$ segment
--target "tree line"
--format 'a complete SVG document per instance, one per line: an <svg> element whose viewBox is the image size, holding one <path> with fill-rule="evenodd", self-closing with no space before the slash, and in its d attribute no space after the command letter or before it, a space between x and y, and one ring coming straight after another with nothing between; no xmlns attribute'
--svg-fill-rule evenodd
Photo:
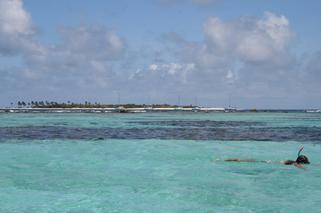
<svg viewBox="0 0 321 213"><path fill-rule="evenodd" d="M26 108L24 107L31 108L115 108L119 107L130 108L149 108L147 107L156 108L160 108L181 107L186 108L191 107L195 107L191 105L182 106L166 104L149 104L151 105L143 104L107 104L97 103L99 102L92 103L88 101L86 101L83 103L75 103L70 101L64 102L44 101L34 101L28 102L22 101L18 101L15 105L19 108ZM13 106L13 103L11 103L11 106Z"/></svg>

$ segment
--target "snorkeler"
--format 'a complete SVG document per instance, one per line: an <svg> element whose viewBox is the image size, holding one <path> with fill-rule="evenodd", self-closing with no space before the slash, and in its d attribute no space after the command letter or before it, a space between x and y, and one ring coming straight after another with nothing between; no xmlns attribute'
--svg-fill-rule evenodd
<svg viewBox="0 0 321 213"><path fill-rule="evenodd" d="M304 147L301 147L298 152L298 156L296 160L287 160L278 162L266 161L258 161L254 159L243 159L233 158L225 159L225 161L234 162L256 162L269 163L280 164L289 165L293 165L299 168L303 168L303 164L310 164L309 160L305 155L301 155L302 150L303 152Z"/></svg>

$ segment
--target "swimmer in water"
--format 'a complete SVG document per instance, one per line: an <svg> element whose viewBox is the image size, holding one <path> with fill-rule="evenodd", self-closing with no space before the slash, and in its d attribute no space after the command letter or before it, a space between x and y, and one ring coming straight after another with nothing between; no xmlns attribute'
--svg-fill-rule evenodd
<svg viewBox="0 0 321 213"><path fill-rule="evenodd" d="M309 160L305 155L301 155L302 150L303 152L304 147L301 147L298 152L298 156L296 160L287 160L278 162L266 161L258 161L254 159L243 159L233 158L225 159L225 161L232 162L256 162L269 163L280 164L289 165L293 165L299 168L304 168L303 165L306 164L310 164Z"/></svg>

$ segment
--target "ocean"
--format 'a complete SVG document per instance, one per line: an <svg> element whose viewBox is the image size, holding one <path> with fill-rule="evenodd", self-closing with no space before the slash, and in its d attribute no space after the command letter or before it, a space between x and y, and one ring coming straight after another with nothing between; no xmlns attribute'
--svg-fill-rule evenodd
<svg viewBox="0 0 321 213"><path fill-rule="evenodd" d="M321 113L285 113L243 112L240 113L82 113L0 113L0 212L180 212L321 212ZM225 162L225 158L234 158L278 161L291 159L295 160L300 146L304 146L303 154L309 157L311 164L302 169L291 166L278 164Z"/></svg>

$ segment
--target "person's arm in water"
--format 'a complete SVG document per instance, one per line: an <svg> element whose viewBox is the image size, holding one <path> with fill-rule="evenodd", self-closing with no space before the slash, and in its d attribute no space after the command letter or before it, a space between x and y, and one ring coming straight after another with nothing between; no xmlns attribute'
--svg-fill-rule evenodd
<svg viewBox="0 0 321 213"><path fill-rule="evenodd" d="M303 165L303 164L298 163L295 161L291 160L287 160L285 161L281 161L278 163L286 165L292 165L298 168L305 169Z"/></svg>
<svg viewBox="0 0 321 213"><path fill-rule="evenodd" d="M296 163L296 161L290 160L284 160L286 161L281 161L276 163L287 165L292 165Z"/></svg>
<svg viewBox="0 0 321 213"><path fill-rule="evenodd" d="M231 158L227 158L229 159L225 159L224 161L231 162L253 162L268 163L278 164L291 165L295 163L295 161L289 160L277 162L275 162L268 160L260 160L260 161L253 159L247 159Z"/></svg>
<svg viewBox="0 0 321 213"><path fill-rule="evenodd" d="M227 158L229 159L225 159L224 161L231 162L251 162L266 163L279 164L288 165L292 165L298 168L305 169L303 165L296 162L297 161L289 160L276 162L268 161L270 160L265 161L261 160L263 161L258 161L254 159L247 159L231 158Z"/></svg>
<svg viewBox="0 0 321 213"><path fill-rule="evenodd" d="M233 162L260 162L255 160L256 159L246 159L232 158L227 158L229 159L225 159L224 161Z"/></svg>

